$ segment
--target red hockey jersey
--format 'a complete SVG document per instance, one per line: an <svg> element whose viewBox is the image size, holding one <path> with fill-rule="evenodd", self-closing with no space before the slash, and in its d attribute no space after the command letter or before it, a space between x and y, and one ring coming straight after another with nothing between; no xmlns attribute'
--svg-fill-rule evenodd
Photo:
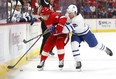
<svg viewBox="0 0 116 79"><path fill-rule="evenodd" d="M45 23L47 28L49 28L53 26L57 27L56 28L56 32L57 34L61 33L66 22L66 20L67 20L65 16L61 16L61 15L55 12L51 12L49 17L48 20L44 20Z"/></svg>

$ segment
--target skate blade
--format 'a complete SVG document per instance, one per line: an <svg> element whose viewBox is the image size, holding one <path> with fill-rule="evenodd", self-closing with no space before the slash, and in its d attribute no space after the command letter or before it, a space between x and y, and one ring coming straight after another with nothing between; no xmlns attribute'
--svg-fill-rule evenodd
<svg viewBox="0 0 116 79"><path fill-rule="evenodd" d="M81 72L83 70L79 69L75 69L79 72Z"/></svg>
<svg viewBox="0 0 116 79"><path fill-rule="evenodd" d="M38 68L38 71L43 71L45 69L43 68Z"/></svg>
<svg viewBox="0 0 116 79"><path fill-rule="evenodd" d="M62 69L64 68L59 68L60 71L64 70Z"/></svg>

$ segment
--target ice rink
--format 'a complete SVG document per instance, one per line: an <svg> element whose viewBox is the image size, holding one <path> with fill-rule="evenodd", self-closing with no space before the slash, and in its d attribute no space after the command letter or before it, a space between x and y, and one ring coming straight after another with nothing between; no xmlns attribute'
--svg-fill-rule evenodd
<svg viewBox="0 0 116 79"><path fill-rule="evenodd" d="M116 34L115 32L113 33L94 33L97 38L99 42L104 44L112 50L114 55L112 57L108 56L105 52L95 49L87 47L89 46L85 43L87 42L83 42L81 45L80 50L82 62L82 70L83 71L79 72L75 69L75 62L72 55L70 44L70 41L65 48L65 56L64 67L62 71L59 70L58 65L59 62L58 61L56 48L54 48L54 50L55 56L49 56L47 60L46 61L45 66L43 71L38 71L38 69L36 68L39 63L39 61L40 57L38 55L36 58L29 60L24 65L19 68L15 68L11 70L7 75L6 73L7 79L115 79L116 77Z"/></svg>

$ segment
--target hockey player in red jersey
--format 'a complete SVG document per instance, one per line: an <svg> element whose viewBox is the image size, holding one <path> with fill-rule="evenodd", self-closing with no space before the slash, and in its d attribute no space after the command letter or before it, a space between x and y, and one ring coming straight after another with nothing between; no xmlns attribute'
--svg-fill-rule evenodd
<svg viewBox="0 0 116 79"><path fill-rule="evenodd" d="M40 70L43 69L43 68L45 61L49 54L49 51L55 46L56 46L59 60L59 68L63 68L64 64L64 54L65 50L64 52L64 47L67 41L68 35L69 34L62 34L62 31L67 19L66 18L65 16L61 16L61 15L54 12L48 8L46 7L45 7L41 10L40 15L40 17L41 15L43 19L47 27L47 28L52 30L51 34L48 38L44 46L41 56L39 65L36 67ZM54 27L55 25L55 29Z"/></svg>

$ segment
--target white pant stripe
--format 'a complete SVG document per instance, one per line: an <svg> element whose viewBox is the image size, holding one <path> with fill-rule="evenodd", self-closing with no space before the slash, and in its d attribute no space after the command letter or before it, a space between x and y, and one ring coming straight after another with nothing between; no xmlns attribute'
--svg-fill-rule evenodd
<svg viewBox="0 0 116 79"><path fill-rule="evenodd" d="M42 54L44 56L49 56L49 53L43 51Z"/></svg>
<svg viewBox="0 0 116 79"><path fill-rule="evenodd" d="M58 50L57 53L60 54L64 54L65 50L64 52L64 49L60 49L62 50Z"/></svg>

